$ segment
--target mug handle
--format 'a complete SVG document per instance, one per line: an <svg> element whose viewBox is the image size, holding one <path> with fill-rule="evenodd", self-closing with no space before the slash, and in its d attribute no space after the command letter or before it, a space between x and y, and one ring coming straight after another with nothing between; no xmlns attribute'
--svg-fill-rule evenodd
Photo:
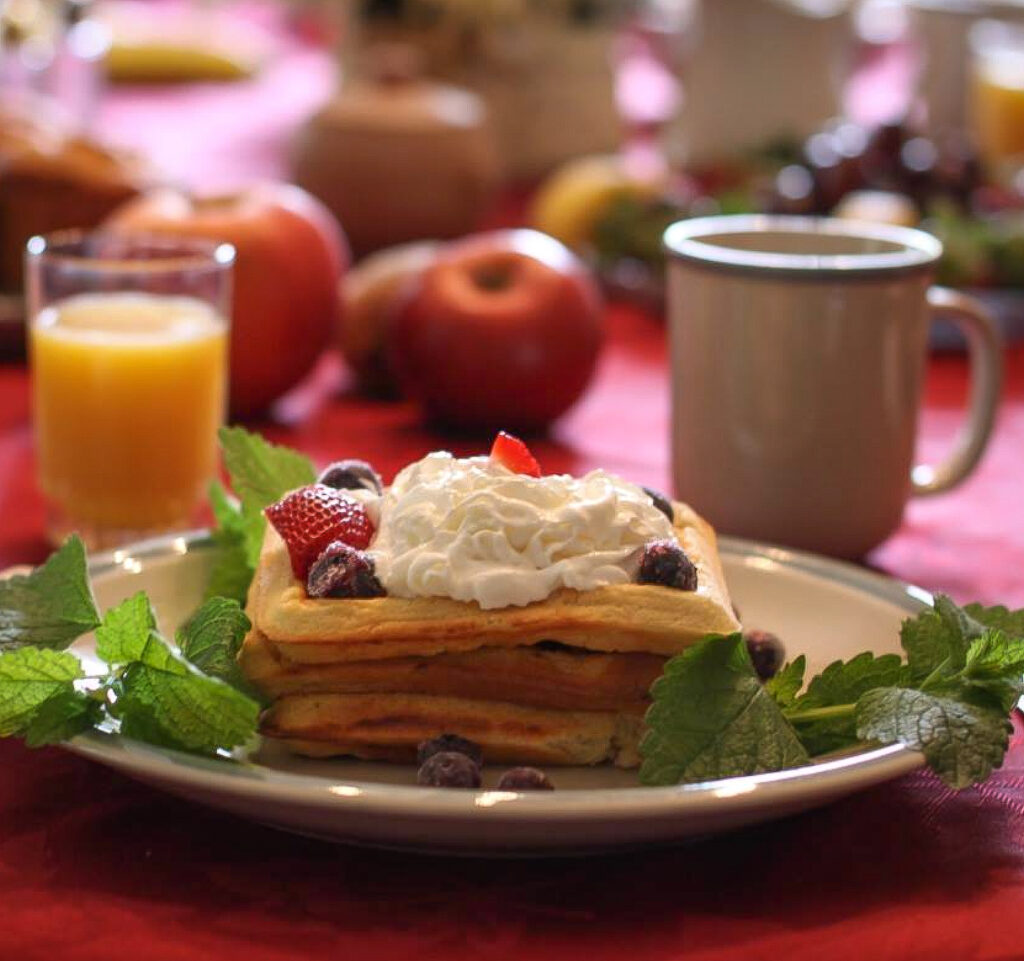
<svg viewBox="0 0 1024 961"><path fill-rule="evenodd" d="M939 318L951 320L966 335L971 369L971 379L967 422L959 433L952 454L940 465L917 464L911 471L912 492L916 495L931 495L949 490L964 480L977 465L991 435L1000 394L1003 374L1001 335L989 313L974 299L946 287L931 287L926 294L934 320Z"/></svg>

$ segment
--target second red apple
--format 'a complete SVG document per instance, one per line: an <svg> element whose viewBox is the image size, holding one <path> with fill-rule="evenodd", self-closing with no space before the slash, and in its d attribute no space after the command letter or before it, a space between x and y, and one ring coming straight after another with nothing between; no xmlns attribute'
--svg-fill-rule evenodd
<svg viewBox="0 0 1024 961"><path fill-rule="evenodd" d="M584 264L558 240L532 230L507 230L480 234L449 245L417 279L396 308L390 340L392 365L404 393L422 402L431 416L450 425L484 429L506 428L525 430L541 428L566 411L584 390L593 373L605 333L599 289Z"/></svg>

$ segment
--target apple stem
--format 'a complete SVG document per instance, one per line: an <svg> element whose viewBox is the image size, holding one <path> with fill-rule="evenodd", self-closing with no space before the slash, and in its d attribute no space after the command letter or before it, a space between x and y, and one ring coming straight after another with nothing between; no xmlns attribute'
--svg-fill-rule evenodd
<svg viewBox="0 0 1024 961"><path fill-rule="evenodd" d="M480 269L474 272L474 280L479 288L490 291L498 291L506 289L511 285L512 281L511 271L505 267L497 269Z"/></svg>

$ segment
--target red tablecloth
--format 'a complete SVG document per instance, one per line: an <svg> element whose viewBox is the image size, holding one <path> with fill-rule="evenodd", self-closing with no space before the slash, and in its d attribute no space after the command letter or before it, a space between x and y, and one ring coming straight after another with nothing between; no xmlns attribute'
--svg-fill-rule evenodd
<svg viewBox="0 0 1024 961"><path fill-rule="evenodd" d="M0 961L248 961L452 959L742 959L1005 959L1024 958L1024 739L1019 733L1004 768L982 788L953 794L922 773L787 821L684 847L614 857L526 862L430 858L336 847L285 835L154 792L54 748L34 752L0 740ZM1024 606L1024 527L1019 509L1024 479L1024 350L1009 357L1010 382L993 446L977 474L953 494L911 504L903 529L869 560L898 576L962 598ZM547 469L580 471L600 464L643 483L667 487L668 404L663 330L650 318L622 307L610 313L612 340L591 393L535 450ZM284 132L301 117L260 81L246 89L142 95L113 101L105 117L129 139L133 130L166 161L225 180L242 158L265 174L279 169ZM345 393L336 365L326 364L315 384L290 406L291 426L266 427L273 436L325 460L342 453L368 457L386 474L435 446L475 452L484 443L440 437L423 428L413 408L364 402ZM42 558L42 507L34 485L26 372L0 367L0 565ZM920 444L923 455L938 456L951 443L966 386L963 360L948 356L932 363ZM326 61L315 58L293 76L293 98L307 109L324 92ZM186 112L207 135L190 140L188 164L173 123Z"/></svg>

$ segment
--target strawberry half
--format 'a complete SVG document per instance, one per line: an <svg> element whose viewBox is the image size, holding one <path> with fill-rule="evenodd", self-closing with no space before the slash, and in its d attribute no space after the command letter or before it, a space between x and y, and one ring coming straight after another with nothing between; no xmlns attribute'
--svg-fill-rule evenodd
<svg viewBox="0 0 1024 961"><path fill-rule="evenodd" d="M295 576L304 581L311 565L329 544L339 540L359 550L367 548L374 533L374 527L362 505L341 491L321 484L313 484L294 491L264 510L265 515L286 544Z"/></svg>
<svg viewBox="0 0 1024 961"><path fill-rule="evenodd" d="M541 468L527 446L521 439L502 431L497 434L491 449L490 456L499 463L514 472L536 477L541 477Z"/></svg>

